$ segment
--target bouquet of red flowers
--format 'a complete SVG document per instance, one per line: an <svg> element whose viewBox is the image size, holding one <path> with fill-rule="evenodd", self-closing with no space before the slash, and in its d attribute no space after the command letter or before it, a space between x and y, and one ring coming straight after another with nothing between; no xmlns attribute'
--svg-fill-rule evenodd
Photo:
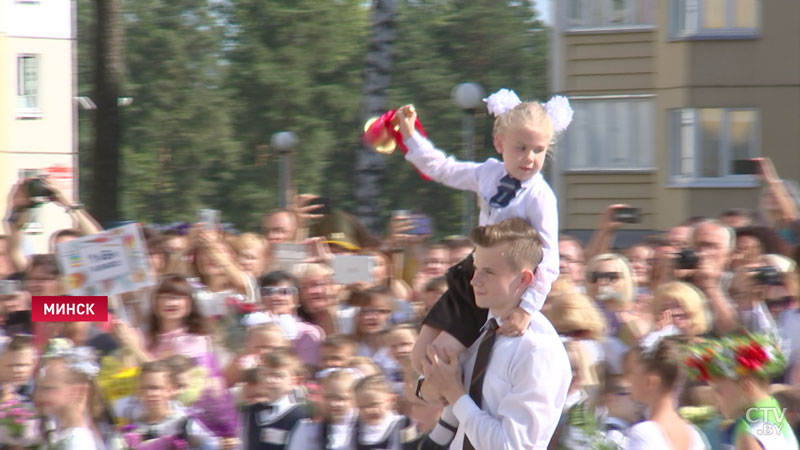
<svg viewBox="0 0 800 450"><path fill-rule="evenodd" d="M737 379L743 376L753 375L765 378L770 378L781 373L786 367L786 358L775 340L769 335L754 335L727 336L719 339L709 339L697 344L689 345L689 355L685 362L690 374L696 379L703 381L707 381L712 378L718 378Z"/></svg>

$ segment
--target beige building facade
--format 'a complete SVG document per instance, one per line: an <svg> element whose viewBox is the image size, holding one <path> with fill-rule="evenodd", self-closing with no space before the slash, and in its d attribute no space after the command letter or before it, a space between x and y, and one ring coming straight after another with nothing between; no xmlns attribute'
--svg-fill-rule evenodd
<svg viewBox="0 0 800 450"><path fill-rule="evenodd" d="M21 0L0 0L0 192L0 211L5 215L8 190L22 178L45 174L56 180L69 196L74 196L76 152L74 126L75 114L73 56L73 1ZM26 230L25 250L29 253L47 253L47 237L54 231L72 226L69 217L62 209L50 203L35 210L34 220Z"/></svg>
<svg viewBox="0 0 800 450"><path fill-rule="evenodd" d="M569 96L575 110L575 120L559 145L553 183L560 200L561 229L576 232L595 228L600 215L609 204L626 203L642 209L642 224L626 226L626 230L664 230L691 216L715 216L729 208L757 209L760 187L757 177L734 173L734 161L764 156L772 158L783 180L800 180L800 1L719 0L556 0L552 44L552 90Z"/></svg>

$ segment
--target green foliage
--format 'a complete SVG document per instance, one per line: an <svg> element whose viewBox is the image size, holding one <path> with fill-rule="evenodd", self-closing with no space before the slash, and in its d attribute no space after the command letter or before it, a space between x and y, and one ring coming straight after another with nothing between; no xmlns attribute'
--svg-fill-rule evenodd
<svg viewBox="0 0 800 450"><path fill-rule="evenodd" d="M224 220L234 222L242 229L255 229L262 214L278 205L278 156L268 145L273 132L292 130L301 138L293 163L297 191L323 194L345 209L352 209L353 167L360 136L364 64L369 36L369 4L361 0L170 0L130 0L125 3L126 77L123 94L134 98L134 103L122 109L123 131L122 219L154 221L193 220L197 207L221 208ZM388 93L389 105L416 104L428 133L437 146L461 156L461 113L450 100L450 91L457 82L478 81L490 92L503 87L513 88L524 98L543 98L546 93L546 33L528 1L499 5L496 0L396 0L396 39L392 85ZM414 209L433 215L440 235L461 232L462 193L425 181L398 155L389 156L381 196L387 219L392 209ZM91 0L79 0L79 66L81 95L89 95L92 56L90 43L93 9ZM492 155L491 120L481 113L477 118L476 153L480 161ZM87 156L91 143L87 141L90 112L81 113L81 153Z"/></svg>
<svg viewBox="0 0 800 450"><path fill-rule="evenodd" d="M390 104L414 103L418 110L421 122L438 148L460 157L464 157L461 133L461 113L450 98L450 91L457 83L479 82L489 94L503 87L513 89L524 99L543 98L546 93L547 67L546 31L534 17L532 5L527 1L504 7L492 0L451 1L431 0L401 0L396 8L398 14L395 79L390 94ZM400 157L390 161L385 202L404 208L416 208L433 215L440 236L462 232L463 193L422 181ZM489 157L500 157L493 150L491 131L493 122L481 109L476 119L475 153L479 162Z"/></svg>
<svg viewBox="0 0 800 450"><path fill-rule="evenodd" d="M272 151L265 167L253 164L259 158L252 149L264 149L273 133L284 130L294 131L301 139L294 158L295 185L299 191L319 193L340 200L350 197L350 175L346 173L359 141L361 76L368 26L368 11L359 0L321 2L310 0L272 1L254 0L239 0L225 5L223 11L230 28L229 47L226 55L230 68L226 82L235 100L231 111L237 138L244 148L242 161L250 167L242 171L236 198L238 209L250 212L241 218L245 225L253 226L265 211L277 206L278 158Z"/></svg>
<svg viewBox="0 0 800 450"><path fill-rule="evenodd" d="M229 95L221 84L226 72L222 60L223 28L206 0L137 0L126 4L125 20L126 28L127 95L134 98L134 103L121 111L125 125L123 139L123 189L122 206L126 216L152 221L170 221L193 216L198 207L222 207L226 202L225 193L230 191L239 165L235 157L237 145L231 138Z"/></svg>

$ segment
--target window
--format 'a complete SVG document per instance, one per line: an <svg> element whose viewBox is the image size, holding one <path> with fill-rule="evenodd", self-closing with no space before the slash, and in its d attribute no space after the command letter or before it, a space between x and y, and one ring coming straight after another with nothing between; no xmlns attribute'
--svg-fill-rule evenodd
<svg viewBox="0 0 800 450"><path fill-rule="evenodd" d="M654 120L652 95L632 95L630 96L576 97L570 99L574 112L573 122L566 132L560 146L567 170L608 170L631 169L653 169L653 124Z"/></svg>
<svg viewBox="0 0 800 450"><path fill-rule="evenodd" d="M18 115L25 117L34 117L40 115L39 92L39 77L40 59L39 55L19 55L17 59L17 109Z"/></svg>
<svg viewBox="0 0 800 450"><path fill-rule="evenodd" d="M680 109L671 111L670 124L670 150L671 156L670 179L672 183L682 184L696 182L714 184L745 184L752 181L752 175L738 175L733 173L733 161L753 158L759 156L758 140L759 118L756 109L739 109L703 108L701 109Z"/></svg>
<svg viewBox="0 0 800 450"><path fill-rule="evenodd" d="M567 26L569 30L617 28L653 27L653 0L567 0Z"/></svg>
<svg viewBox="0 0 800 450"><path fill-rule="evenodd" d="M673 7L672 34L677 38L725 38L748 38L756 36L759 28L761 4L760 0L673 0Z"/></svg>

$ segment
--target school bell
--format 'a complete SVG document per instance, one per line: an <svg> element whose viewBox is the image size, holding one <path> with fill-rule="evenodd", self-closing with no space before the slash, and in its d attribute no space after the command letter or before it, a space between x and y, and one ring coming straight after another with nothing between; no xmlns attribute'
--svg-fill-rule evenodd
<svg viewBox="0 0 800 450"><path fill-rule="evenodd" d="M385 113L380 116L369 119L365 124L362 138L365 144L379 153L388 155L393 153L398 146L405 154L408 150L403 143L402 135L399 130L399 124L400 118L397 114L397 110L392 110ZM415 127L420 134L426 136L425 132L417 118L415 122ZM413 106L410 106L411 110L413 113Z"/></svg>

